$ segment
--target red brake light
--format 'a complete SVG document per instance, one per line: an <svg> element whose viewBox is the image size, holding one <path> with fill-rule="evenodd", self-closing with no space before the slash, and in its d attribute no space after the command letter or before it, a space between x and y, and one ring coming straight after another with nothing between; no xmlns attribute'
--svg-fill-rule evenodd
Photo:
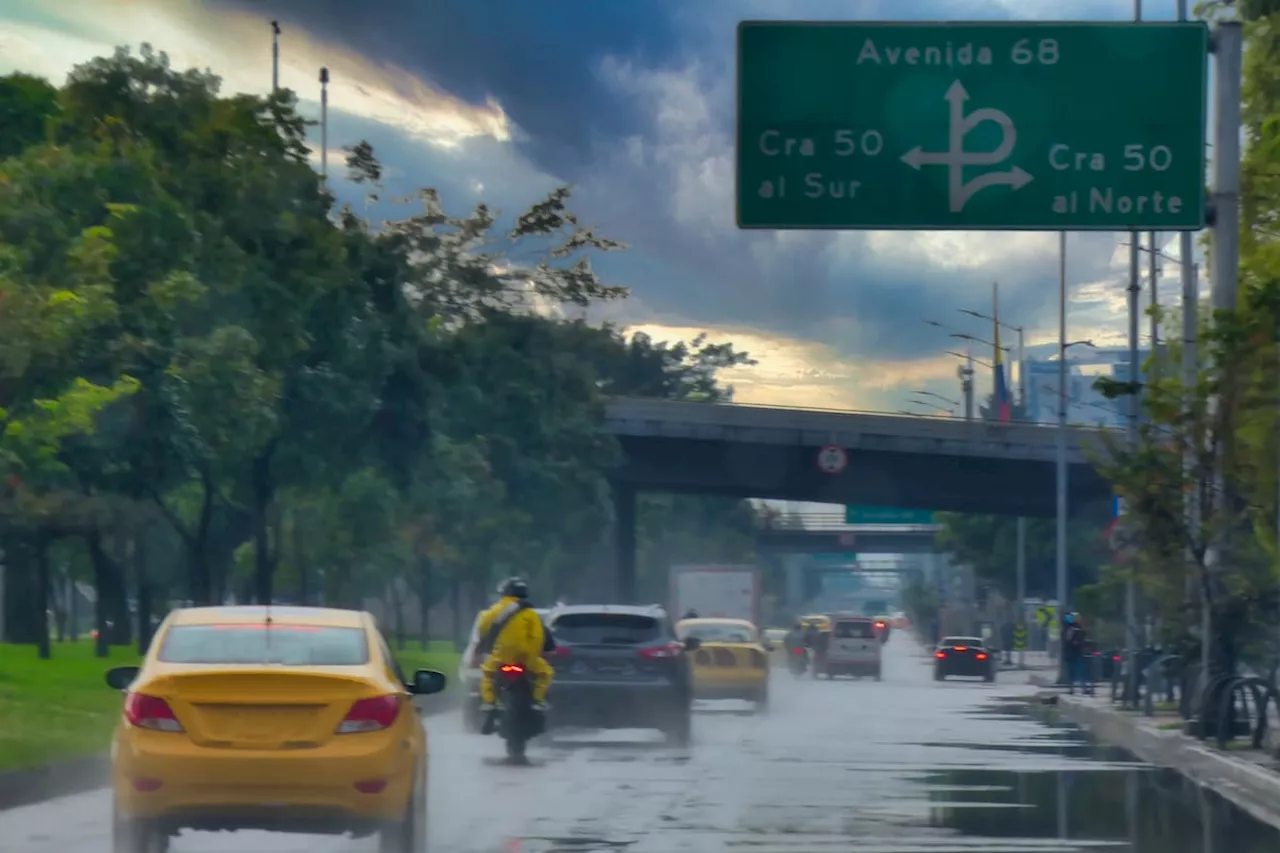
<svg viewBox="0 0 1280 853"><path fill-rule="evenodd" d="M1112 659L1114 660L1112 661L1118 662L1122 659L1120 655L1114 655Z"/></svg>
<svg viewBox="0 0 1280 853"><path fill-rule="evenodd" d="M942 659L946 657L946 653L943 651L937 651L934 656L939 659Z"/></svg>
<svg viewBox="0 0 1280 853"><path fill-rule="evenodd" d="M182 732L183 729L167 702L160 698L132 692L126 695L123 712L128 722L136 727L169 732Z"/></svg>
<svg viewBox="0 0 1280 853"><path fill-rule="evenodd" d="M955 645L954 650L960 652L966 651L969 649L965 646L956 646Z"/></svg>
<svg viewBox="0 0 1280 853"><path fill-rule="evenodd" d="M661 646L646 648L639 650L639 656L649 659L668 659L678 657L683 650L682 644L673 642Z"/></svg>
<svg viewBox="0 0 1280 853"><path fill-rule="evenodd" d="M800 654L804 654L804 648L795 648L794 650L793 648L793 653L798 655Z"/></svg>
<svg viewBox="0 0 1280 853"><path fill-rule="evenodd" d="M979 660L985 660L988 656L984 653L978 653L975 657Z"/></svg>
<svg viewBox="0 0 1280 853"><path fill-rule="evenodd" d="M398 717L400 709L400 701L397 695L386 695L359 700L354 703L344 719L336 729L337 734L368 732L383 730L392 726Z"/></svg>
<svg viewBox="0 0 1280 853"><path fill-rule="evenodd" d="M886 627L886 623L879 621L878 620L875 624L876 629L877 628L882 629Z"/></svg>
<svg viewBox="0 0 1280 853"><path fill-rule="evenodd" d="M569 647L558 645L549 654L550 657L563 658L569 657L571 653Z"/></svg>
<svg viewBox="0 0 1280 853"><path fill-rule="evenodd" d="M508 675L516 675L524 673L525 669L522 665L514 664L505 664L500 667L501 672Z"/></svg>

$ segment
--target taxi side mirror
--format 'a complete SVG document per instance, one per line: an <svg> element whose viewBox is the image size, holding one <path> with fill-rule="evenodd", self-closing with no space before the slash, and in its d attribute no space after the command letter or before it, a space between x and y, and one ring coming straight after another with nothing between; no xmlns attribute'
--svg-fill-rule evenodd
<svg viewBox="0 0 1280 853"><path fill-rule="evenodd" d="M702 644L700 639L696 637L688 637L683 642L683 647L686 652L693 652L698 650Z"/></svg>
<svg viewBox="0 0 1280 853"><path fill-rule="evenodd" d="M411 693L418 696L435 694L444 690L447 682L446 676L442 672L426 669L420 669L414 672L411 684L407 685Z"/></svg>
<svg viewBox="0 0 1280 853"><path fill-rule="evenodd" d="M114 689L122 691L127 690L130 685L135 681L139 673L140 668L136 666L120 666L109 669L105 675L105 680L108 686Z"/></svg>

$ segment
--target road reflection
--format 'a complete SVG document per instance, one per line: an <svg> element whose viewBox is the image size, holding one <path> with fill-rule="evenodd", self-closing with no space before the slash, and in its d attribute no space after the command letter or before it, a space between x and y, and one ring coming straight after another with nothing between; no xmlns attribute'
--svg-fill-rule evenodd
<svg viewBox="0 0 1280 853"><path fill-rule="evenodd" d="M1071 840L1063 849L1116 843L1136 853L1274 853L1280 849L1280 831L1250 817L1213 792L1201 788L1173 771L1150 768L1034 772L975 769L947 769L923 778L933 802L931 825L967 836L993 839L1028 838Z"/></svg>

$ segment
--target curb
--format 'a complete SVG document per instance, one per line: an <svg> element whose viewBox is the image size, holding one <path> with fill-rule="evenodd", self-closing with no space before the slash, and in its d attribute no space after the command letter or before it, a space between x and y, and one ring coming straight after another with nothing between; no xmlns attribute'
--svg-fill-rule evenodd
<svg viewBox="0 0 1280 853"><path fill-rule="evenodd" d="M0 772L0 812L49 800L108 787L110 783L110 754L105 753L81 758L61 761L37 767ZM423 717L434 717L458 708L462 701L461 691L451 691L414 700Z"/></svg>
<svg viewBox="0 0 1280 853"><path fill-rule="evenodd" d="M1111 709L1076 701L1070 695L1058 695L1057 707L1068 720L1086 730L1100 741L1125 749L1150 764L1175 770L1192 781L1215 791L1260 821L1280 829L1280 774L1232 757L1188 738L1179 731L1153 731L1127 715Z"/></svg>

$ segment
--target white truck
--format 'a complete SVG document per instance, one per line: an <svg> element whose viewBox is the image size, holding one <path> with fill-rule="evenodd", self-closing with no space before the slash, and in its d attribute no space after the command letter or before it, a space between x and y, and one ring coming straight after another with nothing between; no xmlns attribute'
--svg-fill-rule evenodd
<svg viewBox="0 0 1280 853"><path fill-rule="evenodd" d="M745 619L759 626L761 615L761 573L754 565L681 565L670 567L670 616L679 621L690 609L702 618L730 618Z"/></svg>

